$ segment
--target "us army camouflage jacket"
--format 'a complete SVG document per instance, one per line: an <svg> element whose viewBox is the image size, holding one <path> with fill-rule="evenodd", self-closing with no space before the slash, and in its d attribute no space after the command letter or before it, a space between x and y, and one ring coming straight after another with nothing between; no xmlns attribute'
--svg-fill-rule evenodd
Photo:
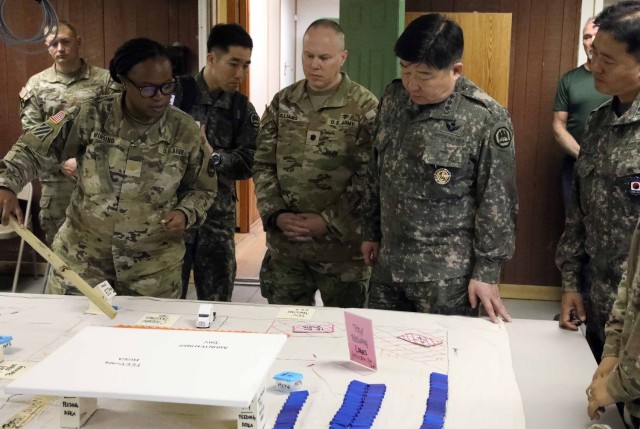
<svg viewBox="0 0 640 429"><path fill-rule="evenodd" d="M640 213L640 119L640 99L636 99L632 105L621 117L617 117L612 107L612 101L608 101L593 112L587 122L579 156L576 162L571 205L566 219L564 232L558 245L555 262L562 273L562 289L566 292L577 292L583 278L584 266L589 265L591 275L607 276L607 283L617 285L626 269L630 240ZM616 293L615 289L607 291L592 291L592 298L601 301L610 305Z"/></svg>
<svg viewBox="0 0 640 429"><path fill-rule="evenodd" d="M432 281L468 275L477 280L489 283L498 283L502 262L513 255L517 209L513 131L507 111L463 76L457 80L452 96L443 102L423 109L411 101L400 80L393 81L386 89L378 111L370 176L363 211L363 240L380 242L379 262L389 268L394 281L417 282Z"/></svg>
<svg viewBox="0 0 640 429"><path fill-rule="evenodd" d="M198 128L193 119L183 112L170 106L163 117L141 136L125 117L121 105L123 95L113 95L92 100L53 115L46 121L23 134L0 164L0 185L17 192L41 172L70 157L76 157L78 164L78 180L68 213L68 229L81 232L86 237L120 236L122 247L118 251L129 251L137 246L147 249L161 248L170 244L180 244L166 234L160 220L170 211L176 209L185 212L188 226L201 224L215 196L216 178L208 175L206 166L208 159L204 154ZM102 240L103 245L111 247L112 242Z"/></svg>
<svg viewBox="0 0 640 429"><path fill-rule="evenodd" d="M220 90L213 94L209 93L201 71L196 77L196 86L197 90L195 103L188 113L201 125L206 125L206 135L209 143L215 151L221 155L221 162L215 169L218 175L219 180L233 191L234 181L252 177L253 161L256 145L256 137L259 125L259 118L253 105L247 101L246 110L237 129L234 129L233 115L239 113L232 110L232 94Z"/></svg>
<svg viewBox="0 0 640 429"><path fill-rule="evenodd" d="M625 402L625 407L629 407L630 414L640 418L640 405L638 401L640 395L640 286L637 274L640 267L640 230L636 229L631 242L628 270L623 276L617 292L617 298L614 304L609 321L605 327L606 341L602 357L610 356L619 358L617 366L611 374L608 384L608 390L617 402Z"/></svg>
<svg viewBox="0 0 640 429"><path fill-rule="evenodd" d="M85 100L93 99L99 96L120 92L121 86L112 80L108 71L101 68L87 65L84 61L79 74L72 76L68 76L61 73L57 73L54 65L31 77L20 93L20 117L23 131L25 131L43 122L49 117L61 110L74 106ZM69 180L59 172L41 178L44 182Z"/></svg>
<svg viewBox="0 0 640 429"><path fill-rule="evenodd" d="M320 261L342 261L360 257L360 206L371 148L370 136L377 104L377 98L364 87L352 81L343 73L342 80L337 90L325 102L323 107L315 112L305 88L307 80L302 80L280 91L275 97L262 118L255 159L254 174L258 207L267 230L267 246L277 255ZM297 213L310 212L321 214L329 229L326 234L309 242L296 242L288 240L277 228L268 229L270 215L283 210Z"/></svg>

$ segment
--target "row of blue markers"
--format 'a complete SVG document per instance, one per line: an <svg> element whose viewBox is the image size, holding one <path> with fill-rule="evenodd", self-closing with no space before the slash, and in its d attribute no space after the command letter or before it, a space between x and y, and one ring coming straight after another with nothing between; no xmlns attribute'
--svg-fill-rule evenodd
<svg viewBox="0 0 640 429"><path fill-rule="evenodd" d="M349 385L342 404L340 408L331 421L329 427L331 429L360 429L371 428L378 413L386 391L386 384L368 384L353 380ZM448 376L440 373L430 373L430 390L427 405L422 424L420 429L443 429L448 395ZM274 429L294 429L299 414L309 395L308 391L291 392L277 417Z"/></svg>

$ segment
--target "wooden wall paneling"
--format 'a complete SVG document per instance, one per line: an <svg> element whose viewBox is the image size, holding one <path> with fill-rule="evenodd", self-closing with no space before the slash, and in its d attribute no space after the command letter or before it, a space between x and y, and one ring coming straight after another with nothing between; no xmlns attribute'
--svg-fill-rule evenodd
<svg viewBox="0 0 640 429"><path fill-rule="evenodd" d="M9 55L9 50L4 43L0 43L0 100L4 100L0 104L0 130L3 130L3 134L6 134L10 127L10 120L9 122L11 100L15 97L18 97L14 94L9 94L8 89L8 66L12 60ZM2 140L0 143L0 156L3 157L10 148L12 143L9 141Z"/></svg>
<svg viewBox="0 0 640 429"><path fill-rule="evenodd" d="M563 226L564 211L560 187L560 173L562 161L562 154L554 140L551 125L553 116L552 109L557 83L560 60L562 52L561 45L557 40L562 36L564 20L564 6L562 2L547 0L544 12L545 18L539 40L543 45L540 81L538 89L539 99L537 113L532 109L531 114L538 119L536 139L538 149L536 168L532 173L536 174L535 187L535 211L533 215L533 229L536 233L533 241L532 263L534 267L546 267L549 269L538 269L535 273L535 284L548 285L558 280L558 271L555 266L555 251ZM549 222L549 219L557 219L559 222Z"/></svg>
<svg viewBox="0 0 640 429"><path fill-rule="evenodd" d="M581 9L581 0L564 1L562 34L561 41L560 65L559 76L575 67L578 59L578 51L582 49L581 43L578 48L575 42L582 39L582 28L585 24L580 22L581 15L574 12Z"/></svg>
<svg viewBox="0 0 640 429"><path fill-rule="evenodd" d="M513 24L516 37L512 40L515 50L515 54L512 58L512 72L513 80L511 85L513 101L510 111L514 128L514 132L516 152L516 162L517 182L519 198L519 212L516 241L516 250L513 258L504 265L503 274L503 281L519 284L533 284L526 282L527 275L522 275L531 271L531 264L528 258L533 231L528 222L527 213L531 213L534 207L532 198L527 195L526 190L533 191L531 183L524 175L527 165L527 161L535 156L535 145L529 144L525 135L527 106L525 105L527 77L529 62L528 54L530 21L528 18L531 11L531 1L519 1L516 7Z"/></svg>
<svg viewBox="0 0 640 429"><path fill-rule="evenodd" d="M422 11L431 10L428 6L429 1L427 0L406 0L405 5L405 9L407 12L416 11Z"/></svg>
<svg viewBox="0 0 640 429"><path fill-rule="evenodd" d="M510 111L511 111L514 105L514 97L515 67L514 67L516 55L516 40L518 36L517 29L518 14L516 13L517 9L517 5L512 0L500 0L499 13L510 13L512 17L511 28L512 33L511 38L510 54L509 87L509 101L508 105L511 106Z"/></svg>
<svg viewBox="0 0 640 429"><path fill-rule="evenodd" d="M198 69L198 54L199 50L198 45L198 6L197 1L187 1L173 0L170 5L170 14L174 22L179 22L178 26L174 26L170 29L169 40L170 44L178 41L188 48L189 56L189 73L195 73ZM173 16L174 12L177 16Z"/></svg>
<svg viewBox="0 0 640 429"><path fill-rule="evenodd" d="M524 34L527 40L527 67L524 85L524 97L520 101L526 108L520 119L523 120L522 132L515 137L522 142L517 148L520 152L520 161L518 165L518 187L521 206L519 221L526 238L519 241L522 252L518 254L518 258L524 258L526 267L519 266L519 274L531 281L524 284L538 284L538 271L542 271L540 266L536 265L536 254L548 250L538 248L540 231L535 230L535 218L541 214L547 216L539 210L540 189L536 186L541 172L538 168L545 168L539 162L539 153L540 147L536 141L538 134L538 127L543 126L536 115L540 101L540 89L543 59L543 39L542 34L544 30L546 1L532 1L528 16L529 23L528 33Z"/></svg>
<svg viewBox="0 0 640 429"><path fill-rule="evenodd" d="M140 2L137 12L146 21L147 29L147 37L157 41L166 46L170 43L169 34L169 28L171 24L169 21L169 0L147 0L144 2Z"/></svg>
<svg viewBox="0 0 640 429"><path fill-rule="evenodd" d="M104 36L105 32L104 21L104 9L103 0L84 0L85 7L84 24L84 28L81 34L85 52L84 57L87 62L92 65L107 68L111 57L106 58L104 46Z"/></svg>
<svg viewBox="0 0 640 429"><path fill-rule="evenodd" d="M428 2L429 4L429 11L450 12L462 12L466 10L460 10L460 9L456 8L456 2L453 0L432 0Z"/></svg>
<svg viewBox="0 0 640 429"><path fill-rule="evenodd" d="M500 4L500 0L454 0L454 12L498 12Z"/></svg>

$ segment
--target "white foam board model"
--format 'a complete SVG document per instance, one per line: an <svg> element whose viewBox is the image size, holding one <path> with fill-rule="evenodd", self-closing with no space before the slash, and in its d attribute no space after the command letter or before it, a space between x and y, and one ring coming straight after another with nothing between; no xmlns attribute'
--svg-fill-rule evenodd
<svg viewBox="0 0 640 429"><path fill-rule="evenodd" d="M237 407L248 407L287 339L286 335L225 332L103 327L87 327L4 389L8 393L75 396L93 398L110 398Z"/></svg>

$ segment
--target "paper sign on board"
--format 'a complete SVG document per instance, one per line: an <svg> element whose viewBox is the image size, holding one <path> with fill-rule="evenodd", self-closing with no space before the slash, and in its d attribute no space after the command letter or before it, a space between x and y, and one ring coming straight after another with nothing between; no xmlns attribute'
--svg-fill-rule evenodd
<svg viewBox="0 0 640 429"><path fill-rule="evenodd" d="M349 348L350 359L354 362L377 371L377 366L372 323L371 319L365 318L349 312L345 311L344 316Z"/></svg>

